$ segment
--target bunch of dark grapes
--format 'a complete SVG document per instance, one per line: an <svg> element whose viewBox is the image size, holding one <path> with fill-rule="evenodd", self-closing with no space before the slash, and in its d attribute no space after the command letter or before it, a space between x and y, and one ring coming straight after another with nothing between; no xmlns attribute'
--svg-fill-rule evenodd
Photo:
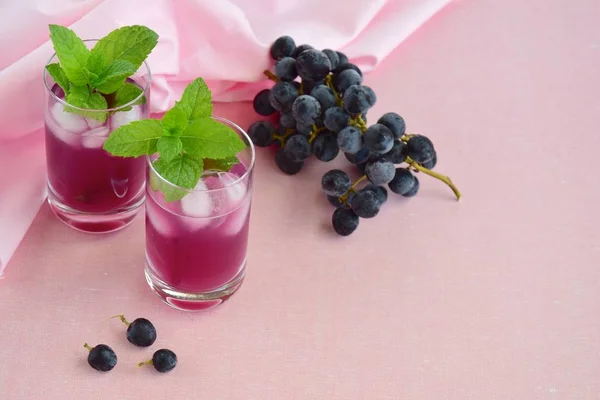
<svg viewBox="0 0 600 400"><path fill-rule="evenodd" d="M376 216L387 199L389 190L401 196L411 197L417 194L420 184L414 172L422 172L441 180L450 186L459 199L460 194L449 178L432 171L438 160L432 141L424 135L406 135L406 124L401 116L392 112L386 113L373 125L367 126L367 112L376 103L376 95L370 87L363 85L363 74L359 67L349 62L348 57L341 52L328 49L321 51L305 44L297 46L290 36L283 36L275 40L269 52L275 61L274 72L265 71L265 75L275 82L274 87L258 92L253 102L254 110L261 116L276 116L278 125L266 120L257 121L250 126L248 132L255 145L261 147L276 146L275 163L283 173L294 175L301 171L306 161L313 155L320 161L329 162L343 152L347 160L363 174L354 183L346 172L336 169L328 171L322 178L322 187L330 203L336 207L332 219L333 229L342 236L350 235L358 226L360 218L371 218Z"/></svg>

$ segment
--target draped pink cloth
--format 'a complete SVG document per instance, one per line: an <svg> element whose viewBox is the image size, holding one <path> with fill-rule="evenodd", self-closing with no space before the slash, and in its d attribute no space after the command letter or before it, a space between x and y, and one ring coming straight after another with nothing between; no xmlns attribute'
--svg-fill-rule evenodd
<svg viewBox="0 0 600 400"><path fill-rule="evenodd" d="M22 0L0 7L0 275L36 214L46 195L43 126L44 89L41 78L44 65L53 52L48 37L48 23L70 26L81 38L98 38L121 26L139 24L148 26L160 35L159 43L148 59L153 75L151 106L153 112L164 111L173 104L189 81L201 75L208 83L216 101L251 100L258 89L268 84L261 72L272 65L267 53L270 43L279 36L286 34L295 38L297 44L307 43L317 48L331 48L343 51L366 72L371 70L408 36L452 0L445 0L209 0Z"/></svg>

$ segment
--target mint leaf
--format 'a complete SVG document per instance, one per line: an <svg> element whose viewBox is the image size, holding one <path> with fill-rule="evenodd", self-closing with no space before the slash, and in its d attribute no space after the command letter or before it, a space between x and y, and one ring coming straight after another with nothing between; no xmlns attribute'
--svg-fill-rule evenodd
<svg viewBox="0 0 600 400"><path fill-rule="evenodd" d="M182 151L182 143L180 139L176 137L168 136L163 136L158 139L157 146L157 150L160 155L160 159L162 159L166 162L170 162L180 155Z"/></svg>
<svg viewBox="0 0 600 400"><path fill-rule="evenodd" d="M156 45L158 40L158 35L153 31L146 27L138 25L126 26L113 31L96 43L91 53L101 53L105 56L108 66L115 61L121 60L130 62L136 70L138 69Z"/></svg>
<svg viewBox="0 0 600 400"><path fill-rule="evenodd" d="M136 85L131 83L126 83L116 91L114 99L113 107L117 108L122 106L131 102L139 97L138 101L137 101L131 105L145 104L146 100L145 96L139 96L144 91ZM120 111L127 111L131 110L131 107L128 107Z"/></svg>
<svg viewBox="0 0 600 400"><path fill-rule="evenodd" d="M103 54L99 52L90 52L90 55L87 61L86 69L88 70L88 74L92 77L96 78L105 70L106 66L106 60Z"/></svg>
<svg viewBox="0 0 600 400"><path fill-rule="evenodd" d="M188 120L192 121L198 119L212 116L212 111L211 92L202 78L198 78L187 86L183 93L179 104L183 107L187 114Z"/></svg>
<svg viewBox="0 0 600 400"><path fill-rule="evenodd" d="M96 110L104 110L108 107L106 99L99 93L92 93L87 85L82 86L71 86L70 90L65 99L69 105L84 109L95 110L87 112L83 110L76 109L72 107L66 106L65 110L69 112L78 114L90 118L95 119L101 122L105 122L109 113Z"/></svg>
<svg viewBox="0 0 600 400"><path fill-rule="evenodd" d="M157 142L163 133L163 129L159 120L147 119L146 120L134 121L118 128L111 134L104 144L104 149L112 155L126 157L135 157L152 154L157 151Z"/></svg>
<svg viewBox="0 0 600 400"><path fill-rule="evenodd" d="M165 179L173 184L184 188L191 189L195 187L201 176L203 169L203 163L202 159L198 159L185 154L181 154L172 160L167 161L161 157L154 162L153 165L157 172ZM160 189L163 193L167 202L179 200L185 196L187 192L159 181Z"/></svg>
<svg viewBox="0 0 600 400"><path fill-rule="evenodd" d="M88 75L86 69L87 61L90 53L83 41L71 30L65 27L54 25L49 25L51 39L62 68L69 81L75 85L83 85L88 83Z"/></svg>
<svg viewBox="0 0 600 400"><path fill-rule="evenodd" d="M58 63L54 63L46 66L47 71L51 75L53 79L63 90L68 95L70 84L68 79L64 72Z"/></svg>
<svg viewBox="0 0 600 400"><path fill-rule="evenodd" d="M165 113L162 119L162 125L169 135L179 135L186 129L188 125L188 121L186 112L180 105L180 103L176 103L175 106Z"/></svg>
<svg viewBox="0 0 600 400"><path fill-rule="evenodd" d="M238 158L234 156L235 157L229 157L222 159L212 159L206 158L202 161L204 161L204 170L220 171L227 172L235 165L239 162Z"/></svg>
<svg viewBox="0 0 600 400"><path fill-rule="evenodd" d="M128 61L121 60L117 60L107 67L98 77L98 78L92 81L92 85L101 93L108 94L115 92L123 85L126 78L136 72L136 69L134 65Z"/></svg>
<svg viewBox="0 0 600 400"><path fill-rule="evenodd" d="M234 156L240 151L245 148L245 144L231 128L210 118L204 118L193 121L181 135L180 138L183 144L183 148L184 152L199 158L223 159Z"/></svg>

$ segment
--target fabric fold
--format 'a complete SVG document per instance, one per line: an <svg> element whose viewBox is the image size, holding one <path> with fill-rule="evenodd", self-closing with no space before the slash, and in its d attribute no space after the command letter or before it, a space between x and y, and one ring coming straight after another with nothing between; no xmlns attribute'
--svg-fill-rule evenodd
<svg viewBox="0 0 600 400"><path fill-rule="evenodd" d="M139 24L148 26L160 35L159 43L148 59L153 75L151 112L162 112L172 106L190 80L200 76L206 80L213 92L214 100L227 102L251 100L257 91L268 85L262 72L273 64L268 55L269 46L274 39L284 34L292 36L298 44L308 43L317 48L329 48L343 51L366 72L371 71L407 37L452 0L375 0L368 2L357 0L336 1L306 0L299 2L292 0L183 0L179 1L163 0L26 0L4 8L0 17L0 108L3 112L0 133L0 242L0 275L37 212L45 197L45 162L43 136L44 89L41 76L44 65L53 52L48 36L48 23L70 26L81 38L98 38L121 26Z"/></svg>

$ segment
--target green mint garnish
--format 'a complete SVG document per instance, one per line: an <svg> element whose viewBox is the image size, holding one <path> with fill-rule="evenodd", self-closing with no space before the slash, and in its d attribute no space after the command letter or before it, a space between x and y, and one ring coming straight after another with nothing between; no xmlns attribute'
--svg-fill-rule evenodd
<svg viewBox="0 0 600 400"><path fill-rule="evenodd" d="M70 83L66 75L61 67L58 63L53 63L46 66L46 68L56 83L62 88L64 92L68 95L70 86Z"/></svg>
<svg viewBox="0 0 600 400"><path fill-rule="evenodd" d="M109 94L113 93L123 86L125 79L134 74L137 69L134 65L127 61L119 60L111 64L98 75L98 77L92 80L91 85L99 92L105 94Z"/></svg>
<svg viewBox="0 0 600 400"><path fill-rule="evenodd" d="M65 100L71 105L85 109L95 110L106 109L107 107L107 100L99 93L95 92L91 92L87 85L81 86L75 86L71 85L71 86ZM66 106L65 111L74 112L90 118L105 122L107 118L107 113L91 112L93 111L88 112L79 110Z"/></svg>
<svg viewBox="0 0 600 400"><path fill-rule="evenodd" d="M158 40L158 34L143 26L126 26L113 31L98 41L90 51L83 42L71 29L56 25L49 25L50 35L59 63L47 65L47 70L54 80L65 92L66 96L65 100L71 105L79 108L99 110L123 106L140 96L142 90L134 84L126 83L126 79L135 73L156 45ZM108 113L82 111L65 105L65 110L105 122ZM141 104L145 102L143 98L135 104ZM132 109L128 106L124 111Z"/></svg>
<svg viewBox="0 0 600 400"><path fill-rule="evenodd" d="M236 154L245 147L238 135L229 127L219 122L209 118L202 118L192 122L185 131L181 134L180 138L187 153L191 154L199 158L223 159Z"/></svg>
<svg viewBox="0 0 600 400"><path fill-rule="evenodd" d="M167 136L162 136L157 143L157 150L160 154L160 159L165 162L169 162L176 159L182 152L183 148L182 140L177 137Z"/></svg>
<svg viewBox="0 0 600 400"><path fill-rule="evenodd" d="M143 26L135 25L133 26L126 26L113 31L103 38L99 40L91 51L92 55L96 52L103 54L106 60L106 65L110 65L116 61L127 61L133 65L137 70L157 44L158 39L158 35L150 29Z"/></svg>
<svg viewBox="0 0 600 400"><path fill-rule="evenodd" d="M131 105L145 104L146 100L144 96L140 97L142 90L137 86L131 83L126 83L122 87L115 92L113 107L120 107L133 101L134 99L138 98L140 99L136 102ZM122 110L125 111L129 111L133 107L127 107Z"/></svg>
<svg viewBox="0 0 600 400"><path fill-rule="evenodd" d="M134 121L115 130L106 141L104 145L105 150L116 156L129 157L137 157L149 154L154 154L157 150L157 145L158 141L163 135L163 128L160 121L151 119Z"/></svg>
<svg viewBox="0 0 600 400"><path fill-rule="evenodd" d="M86 85L89 81L87 63L90 53L85 44L73 31L65 27L54 25L49 25L50 37L54 46L54 49L59 60L62 68L70 83L74 85Z"/></svg>
<svg viewBox="0 0 600 400"><path fill-rule="evenodd" d="M211 93L203 80L199 77L187 86L179 102L164 114L162 120L146 120L134 122L116 129L105 142L104 149L113 155L128 157L137 157L144 154L149 155L158 153L159 157L153 163L154 168L167 181L183 188L192 189L197 185L204 169L228 171L238 162L236 155L247 146L230 127L211 118L212 110ZM162 191L168 202L179 200L187 193L151 177L151 188Z"/></svg>
<svg viewBox="0 0 600 400"><path fill-rule="evenodd" d="M212 108L211 93L206 84L202 79L197 79L186 87L178 104L186 111L188 121L192 121L200 118L212 116Z"/></svg>

